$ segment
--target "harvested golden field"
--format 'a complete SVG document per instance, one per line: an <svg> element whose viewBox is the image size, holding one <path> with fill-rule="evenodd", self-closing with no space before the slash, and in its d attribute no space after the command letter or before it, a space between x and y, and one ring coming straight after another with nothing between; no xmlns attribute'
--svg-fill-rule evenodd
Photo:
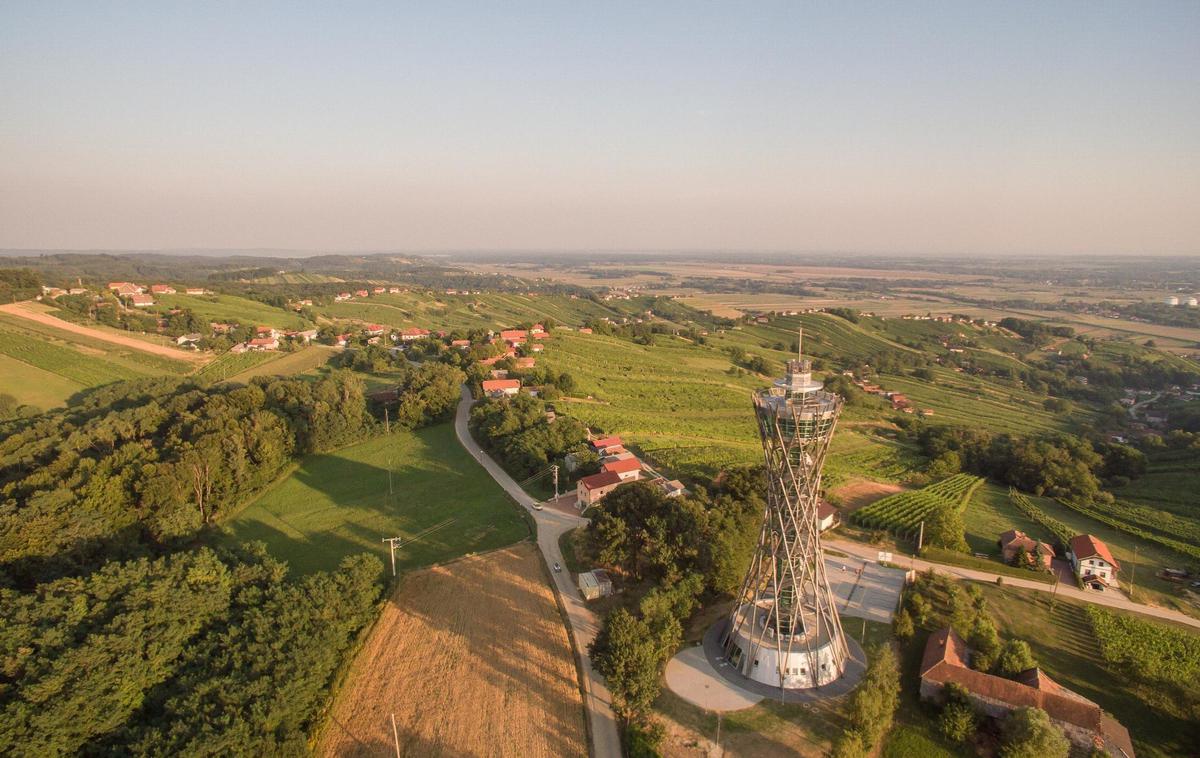
<svg viewBox="0 0 1200 758"><path fill-rule="evenodd" d="M528 758L587 755L583 707L569 640L534 545L525 542L507 549L406 575L356 660L323 733L318 753L325 756L393 756L395 752L390 714L395 714L401 756L518 756Z"/></svg>

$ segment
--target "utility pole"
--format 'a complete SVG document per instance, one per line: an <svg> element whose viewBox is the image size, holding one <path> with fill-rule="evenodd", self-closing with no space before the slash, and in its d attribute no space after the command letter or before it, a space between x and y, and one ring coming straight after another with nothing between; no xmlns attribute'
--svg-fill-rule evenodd
<svg viewBox="0 0 1200 758"><path fill-rule="evenodd" d="M388 471L389 493L390 497L393 493L393 484L392 473L393 459L389 457L388 464Z"/></svg>
<svg viewBox="0 0 1200 758"><path fill-rule="evenodd" d="M1135 545L1135 556L1133 564L1131 565L1130 586L1130 590L1129 595L1131 600L1134 600L1136 568L1138 555L1140 545Z"/></svg>
<svg viewBox="0 0 1200 758"><path fill-rule="evenodd" d="M398 542L402 542L404 538L402 537L393 537L391 538L383 538L383 542L389 543L391 562L392 576L396 577L395 560L395 551Z"/></svg>
<svg viewBox="0 0 1200 758"><path fill-rule="evenodd" d="M919 554L923 546L924 521L922 520L919 526L919 532L917 544L917 553Z"/></svg>
<svg viewBox="0 0 1200 758"><path fill-rule="evenodd" d="M401 754L400 749L398 738L398 731L394 714L394 711L391 715L391 719L393 730L395 745L396 754L397 758L401 758Z"/></svg>
<svg viewBox="0 0 1200 758"><path fill-rule="evenodd" d="M558 478L559 468L556 464L551 466L551 472L552 470L555 498L556 501L559 497L558 482Z"/></svg>
<svg viewBox="0 0 1200 758"><path fill-rule="evenodd" d="M385 409L385 433L390 435L390 421L389 410L385 404L384 411Z"/></svg>
<svg viewBox="0 0 1200 758"><path fill-rule="evenodd" d="M722 711L718 710L717 713L717 724L716 741L718 749L723 755L723 751L721 748L721 731Z"/></svg>

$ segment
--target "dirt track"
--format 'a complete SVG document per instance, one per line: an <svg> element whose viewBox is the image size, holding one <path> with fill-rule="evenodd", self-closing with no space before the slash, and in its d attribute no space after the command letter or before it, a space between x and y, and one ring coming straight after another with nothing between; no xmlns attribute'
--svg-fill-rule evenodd
<svg viewBox="0 0 1200 758"><path fill-rule="evenodd" d="M37 309L27 302L15 303L0 305L0 312L19 317L64 331L77 334L173 359L200 364L207 363L211 356L204 353L185 351L163 345L159 345L134 338L84 326L63 320Z"/></svg>
<svg viewBox="0 0 1200 758"><path fill-rule="evenodd" d="M395 714L401 756L519 756L523 758L551 758L587 755L583 707L567 635L534 545L524 543L507 549L405 576L356 661L334 707L317 751L322 756L391 756L395 751L390 715Z"/></svg>

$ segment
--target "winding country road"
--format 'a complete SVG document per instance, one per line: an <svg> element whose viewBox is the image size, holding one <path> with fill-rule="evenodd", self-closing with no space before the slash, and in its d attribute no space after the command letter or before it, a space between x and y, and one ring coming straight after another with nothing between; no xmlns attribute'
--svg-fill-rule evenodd
<svg viewBox="0 0 1200 758"><path fill-rule="evenodd" d="M1200 628L1200 619L1169 609L1136 603L1117 591L1098 592L1081 590L1071 584L1059 583L1057 593L1063 596L1094 604L1107 606ZM958 578L995 582L999 574L940 563L934 563L897 554L893 561L901 566L910 566L918 571L932 568L935 572ZM823 545L858 557L874 560L878 557L879 548L859 543L825 537L822 541ZM1002 584L1045 592L1053 592L1056 585L1004 575Z"/></svg>
<svg viewBox="0 0 1200 758"><path fill-rule="evenodd" d="M592 669L587 648L600 629L599 619L585 604L576 587L568 570L552 574L555 588L566 611L576 651L584 677L585 701L595 758L618 758L622 755L616 721L611 708L611 697L602 677ZM511 497L528 510L536 522L538 546L547 564L566 566L558 541L562 534L588 522L583 518L549 510L540 510L533 508L538 502L524 491L471 437L468 427L470 409L474 402L468 388L464 386L456 414L455 430L460 443L477 460Z"/></svg>

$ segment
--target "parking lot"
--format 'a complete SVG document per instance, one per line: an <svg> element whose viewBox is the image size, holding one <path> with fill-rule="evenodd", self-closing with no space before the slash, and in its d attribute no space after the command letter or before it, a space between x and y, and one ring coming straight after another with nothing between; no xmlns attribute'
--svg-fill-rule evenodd
<svg viewBox="0 0 1200 758"><path fill-rule="evenodd" d="M886 568L875 563L852 557L827 556L825 560L827 576L833 592L838 601L838 611L840 615L862 618L883 623L890 623L904 584L905 572L897 569Z"/></svg>

